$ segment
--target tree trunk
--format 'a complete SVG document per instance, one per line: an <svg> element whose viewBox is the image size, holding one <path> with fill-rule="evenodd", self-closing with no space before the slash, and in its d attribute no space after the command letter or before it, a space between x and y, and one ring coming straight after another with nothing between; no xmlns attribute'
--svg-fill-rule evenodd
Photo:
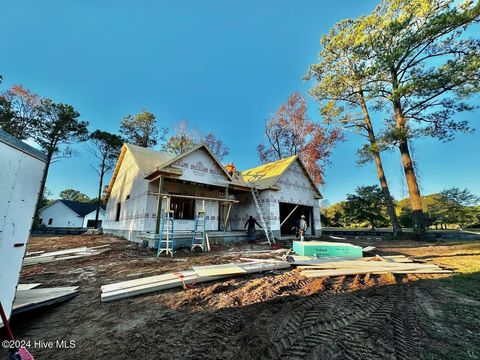
<svg viewBox="0 0 480 360"><path fill-rule="evenodd" d="M101 197L102 193L103 181L105 170L105 157L102 162L102 167L101 165L99 184L98 194L95 218L95 226L94 224L95 229L98 229L98 223L99 215L101 204Z"/></svg>
<svg viewBox="0 0 480 360"><path fill-rule="evenodd" d="M401 155L401 159L406 179L412 211L412 223L414 235L417 239L423 239L425 235L425 229L423 209L421 196L409 148L405 117L403 115L402 108L399 100L395 100L393 103L396 125L396 127L400 135L399 144L399 148Z"/></svg>
<svg viewBox="0 0 480 360"><path fill-rule="evenodd" d="M47 159L44 170L42 179L41 181L40 192L36 203L34 217L34 226L35 228L38 224L38 219L41 202L43 201L44 192L46 184L46 181L48 176L49 168L51 164L53 153L48 153L47 155Z"/></svg>
<svg viewBox="0 0 480 360"><path fill-rule="evenodd" d="M365 100L362 93L360 91L360 100L365 122L368 135L377 172L379 180L383 193L385 202L387 209L391 222L395 238L397 235L402 233L401 227L398 219L390 192L379 151L378 145L369 113Z"/></svg>

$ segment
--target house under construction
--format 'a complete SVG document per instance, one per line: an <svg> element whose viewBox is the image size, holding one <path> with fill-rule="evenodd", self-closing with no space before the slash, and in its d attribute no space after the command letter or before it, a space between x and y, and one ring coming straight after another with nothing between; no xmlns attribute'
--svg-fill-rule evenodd
<svg viewBox="0 0 480 360"><path fill-rule="evenodd" d="M172 220L172 233L175 237L175 247L187 245L192 239L199 213L203 213L203 226L210 239L227 241L238 240L245 237L244 225L251 214L268 230L267 237L278 238L293 235L295 226L301 215L305 215L309 227L307 234L319 236L321 232L320 215L320 203L321 195L298 156L294 156L239 172L226 169L223 165L203 143L180 155L157 151L125 143L122 149L108 189L108 199L103 226L104 232L123 236L130 240L138 242L148 242L150 247L156 247L162 231L162 219L167 214Z"/></svg>

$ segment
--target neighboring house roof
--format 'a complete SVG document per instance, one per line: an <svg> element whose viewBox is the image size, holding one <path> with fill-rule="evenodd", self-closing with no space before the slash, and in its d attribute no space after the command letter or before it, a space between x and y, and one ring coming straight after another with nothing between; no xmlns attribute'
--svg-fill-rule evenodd
<svg viewBox="0 0 480 360"><path fill-rule="evenodd" d="M316 194L320 197L322 197L318 188L308 172L305 166L297 154L290 157L279 160L240 172L240 176L237 180L243 181L245 183L254 183L260 190L264 189L273 188L273 189L277 188L276 183L290 166L297 160L312 186Z"/></svg>
<svg viewBox="0 0 480 360"><path fill-rule="evenodd" d="M60 199L62 200L57 200L47 205L41 209L39 210L41 211L45 210L48 207L60 202L62 203L76 213L81 217L83 217L91 212L96 210L96 204L92 203L87 203L75 201ZM105 206L103 204L100 209L105 210Z"/></svg>

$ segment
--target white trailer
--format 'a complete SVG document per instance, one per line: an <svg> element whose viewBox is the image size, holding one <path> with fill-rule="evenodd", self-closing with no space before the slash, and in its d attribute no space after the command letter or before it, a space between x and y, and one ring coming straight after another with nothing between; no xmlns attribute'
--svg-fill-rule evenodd
<svg viewBox="0 0 480 360"><path fill-rule="evenodd" d="M33 220L36 203L39 195L42 178L46 163L46 156L38 150L0 130L0 256L0 301L8 319L10 316L22 265ZM4 326L1 319L0 326Z"/></svg>

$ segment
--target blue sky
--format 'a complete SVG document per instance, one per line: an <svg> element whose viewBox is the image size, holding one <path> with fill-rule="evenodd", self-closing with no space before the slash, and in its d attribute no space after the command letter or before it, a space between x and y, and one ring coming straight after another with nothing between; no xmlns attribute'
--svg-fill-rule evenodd
<svg viewBox="0 0 480 360"><path fill-rule="evenodd" d="M253 1L186 0L182 1L43 1L3 0L0 15L1 42L0 71L4 78L2 91L14 84L22 84L43 97L71 104L81 113L81 118L90 122L90 130L117 131L122 116L146 109L156 114L160 126L172 128L181 120L187 120L191 126L206 132L213 131L232 149L229 158L241 169L258 165L256 146L263 139L262 124L293 91L305 92L313 85L301 80L309 65L316 61L320 36L339 20L368 13L378 1L344 0L340 2L320 1ZM421 169L419 176L423 194L435 192L451 186L466 187L480 195L480 168L477 163L480 152L479 131L472 135L459 135L454 142L445 143L427 139L414 143L415 156ZM339 145L332 157L332 166L327 169L326 184L322 191L327 201L331 203L341 200L357 186L378 183L373 165L356 167L356 150L364 140L351 134L346 142ZM96 193L97 179L90 165L93 160L84 144L76 147L81 155L52 164L47 186L56 195L65 188L75 188L93 197ZM401 198L407 195L398 152L384 154L385 167L394 197ZM461 116L470 119L473 127L478 127L480 111ZM309 99L310 118L320 120L315 102Z"/></svg>

